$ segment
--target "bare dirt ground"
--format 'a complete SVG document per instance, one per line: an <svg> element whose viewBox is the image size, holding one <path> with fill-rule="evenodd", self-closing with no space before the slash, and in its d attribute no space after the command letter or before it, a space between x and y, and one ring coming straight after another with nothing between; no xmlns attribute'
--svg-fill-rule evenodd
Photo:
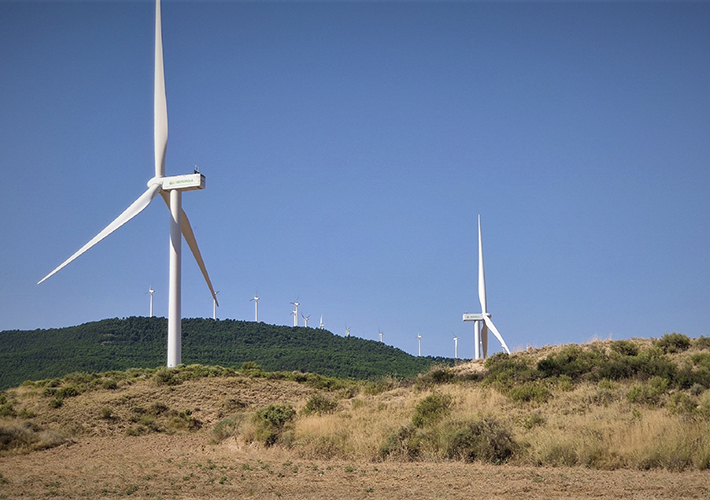
<svg viewBox="0 0 710 500"><path fill-rule="evenodd" d="M201 498L385 499L532 498L624 498L655 499L710 498L710 471L690 471L675 473L660 470L646 471L625 470L597 471L580 468L545 468L468 464L453 462L438 463L352 462L296 459L284 450L244 448L232 439L215 446L206 432L186 435L106 436L86 437L50 450L0 458L0 498L175 498L184 499Z"/></svg>

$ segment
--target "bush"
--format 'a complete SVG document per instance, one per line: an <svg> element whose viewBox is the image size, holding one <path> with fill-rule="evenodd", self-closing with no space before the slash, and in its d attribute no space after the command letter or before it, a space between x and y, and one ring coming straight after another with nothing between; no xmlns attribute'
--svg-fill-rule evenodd
<svg viewBox="0 0 710 500"><path fill-rule="evenodd" d="M493 418L484 418L483 420L468 422L460 429L453 432L448 443L447 452L448 458L463 460L468 463L478 460L495 464L504 463L512 457L516 449L516 445L509 430Z"/></svg>
<svg viewBox="0 0 710 500"><path fill-rule="evenodd" d="M254 422L256 425L255 437L267 447L274 445L278 441L282 434L287 423L291 421L297 412L289 405L270 405L270 406L257 412L254 417Z"/></svg>
<svg viewBox="0 0 710 500"><path fill-rule="evenodd" d="M244 422L244 414L240 414L221 420L215 427L212 432L214 441L218 443L233 436L238 435Z"/></svg>
<svg viewBox="0 0 710 500"><path fill-rule="evenodd" d="M710 337L701 336L694 342L693 346L699 349L710 349Z"/></svg>
<svg viewBox="0 0 710 500"><path fill-rule="evenodd" d="M509 397L514 401L521 402L528 402L533 401L539 403L545 403L550 398L551 394L548 388L539 381L527 382L521 385L511 388L508 392Z"/></svg>
<svg viewBox="0 0 710 500"><path fill-rule="evenodd" d="M664 353L674 353L687 350L690 346L690 339L685 335L676 332L669 334L665 334L661 339L656 342L656 346L661 348Z"/></svg>
<svg viewBox="0 0 710 500"><path fill-rule="evenodd" d="M315 393L308 401L302 411L304 415L316 414L320 415L332 413L337 409L338 403L326 397L319 393Z"/></svg>
<svg viewBox="0 0 710 500"><path fill-rule="evenodd" d="M64 439L61 435L54 431L46 430L35 424L30 422L25 422L20 425L4 426L0 428L0 455L28 453L32 451L45 449L57 446L63 443Z"/></svg>
<svg viewBox="0 0 710 500"><path fill-rule="evenodd" d="M650 405L654 405L658 404L661 395L665 393L669 384L667 379L660 377L653 377L647 383L633 386L627 393L627 398L630 402Z"/></svg>
<svg viewBox="0 0 710 500"><path fill-rule="evenodd" d="M611 351L623 356L635 356L639 354L639 349L637 345L633 342L625 340L620 340L611 343Z"/></svg>
<svg viewBox="0 0 710 500"><path fill-rule="evenodd" d="M380 446L379 455L383 460L391 456L403 458L407 460L413 460L420 456L421 449L421 439L417 434L417 430L412 426L403 426L397 431L388 436L385 442Z"/></svg>
<svg viewBox="0 0 710 500"><path fill-rule="evenodd" d="M575 380L593 372L595 368L599 368L605 365L607 360L605 356L598 348L594 347L586 350L576 346L568 346L557 353L539 361L537 365L537 370L546 377L565 375Z"/></svg>
<svg viewBox="0 0 710 500"><path fill-rule="evenodd" d="M487 359L485 365L488 371L483 381L486 384L492 384L503 391L515 385L537 379L539 378L539 374L530 368L525 360L512 357L505 353L499 353Z"/></svg>
<svg viewBox="0 0 710 500"><path fill-rule="evenodd" d="M448 413L452 405L453 397L448 394L439 394L435 393L428 396L418 403L416 407L414 416L412 418L412 424L416 427L422 427L426 425L430 425L438 421Z"/></svg>
<svg viewBox="0 0 710 500"><path fill-rule="evenodd" d="M155 384L159 386L164 385L173 386L182 384L182 379L178 368L159 368L155 373L153 380Z"/></svg>

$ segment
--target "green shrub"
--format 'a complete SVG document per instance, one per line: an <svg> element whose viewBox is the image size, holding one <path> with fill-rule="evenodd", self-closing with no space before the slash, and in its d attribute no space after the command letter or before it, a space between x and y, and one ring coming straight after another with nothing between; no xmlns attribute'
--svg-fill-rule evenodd
<svg viewBox="0 0 710 500"><path fill-rule="evenodd" d="M701 336L693 342L693 346L699 349L710 349L710 337Z"/></svg>
<svg viewBox="0 0 710 500"><path fill-rule="evenodd" d="M426 425L430 425L438 421L448 413L452 405L453 399L451 395L434 393L425 398L417 404L414 415L412 418L412 424L416 427L422 427Z"/></svg>
<svg viewBox="0 0 710 500"><path fill-rule="evenodd" d="M32 451L50 448L60 445L66 440L58 433L41 427L31 422L24 422L20 425L0 426L0 455L7 453L28 453Z"/></svg>
<svg viewBox="0 0 710 500"><path fill-rule="evenodd" d="M103 388L109 390L113 390L117 388L118 386L116 380L112 379L105 379L102 384Z"/></svg>
<svg viewBox="0 0 710 500"><path fill-rule="evenodd" d="M564 348L555 355L551 355L539 361L537 365L537 369L544 377L550 377L562 375L566 375L575 380L591 373L595 370L605 365L607 361L605 355L597 348L584 349L577 346L569 346Z"/></svg>
<svg viewBox="0 0 710 500"><path fill-rule="evenodd" d="M516 449L516 445L509 430L496 420L492 418L485 418L481 420L468 422L452 433L449 439L446 453L449 458L463 460L467 462L478 460L495 464L504 463L512 457Z"/></svg>
<svg viewBox="0 0 710 500"><path fill-rule="evenodd" d="M524 427L529 430L537 426L542 425L547 421L541 414L537 413L532 413L525 418L523 422Z"/></svg>
<svg viewBox="0 0 710 500"><path fill-rule="evenodd" d="M660 400L660 396L666 392L669 384L667 379L660 377L654 377L647 382L648 383L636 385L630 388L627 394L627 398L630 402L651 405L656 405Z"/></svg>
<svg viewBox="0 0 710 500"><path fill-rule="evenodd" d="M636 343L626 340L620 340L618 341L612 342L610 347L612 351L623 356L634 356L638 355L639 351L638 345Z"/></svg>
<svg viewBox="0 0 710 500"><path fill-rule="evenodd" d="M179 385L183 382L180 372L179 368L159 368L155 373L153 377L154 383L159 386L166 385L170 386Z"/></svg>
<svg viewBox="0 0 710 500"><path fill-rule="evenodd" d="M304 415L316 414L320 415L332 413L337 409L338 405L337 401L334 401L326 397L319 393L315 393L308 401L302 411Z"/></svg>
<svg viewBox="0 0 710 500"><path fill-rule="evenodd" d="M698 401L693 397L683 392L677 392L671 396L666 406L671 413L688 416L691 416L695 414L698 408Z"/></svg>
<svg viewBox="0 0 710 500"><path fill-rule="evenodd" d="M240 414L221 420L214 428L212 433L214 441L218 443L233 436L238 435L243 424L245 416L243 414Z"/></svg>
<svg viewBox="0 0 710 500"><path fill-rule="evenodd" d="M422 440L416 429L412 426L403 426L400 429L388 436L384 443L379 447L379 457L384 460L389 457L396 457L408 460L414 460L420 456Z"/></svg>
<svg viewBox="0 0 710 500"><path fill-rule="evenodd" d="M685 335L673 332L675 333L666 334L654 344L662 349L664 353L674 353L684 351L689 348L691 343L689 338Z"/></svg>
<svg viewBox="0 0 710 500"><path fill-rule="evenodd" d="M109 407L103 407L100 411L100 418L108 420L112 419L113 414L113 410Z"/></svg>
<svg viewBox="0 0 710 500"><path fill-rule="evenodd" d="M545 403L551 396L550 390L542 383L538 381L526 382L524 384L512 387L508 392L508 396L514 401L521 402L529 402L533 401L539 403Z"/></svg>
<svg viewBox="0 0 710 500"><path fill-rule="evenodd" d="M254 417L254 421L256 425L256 438L267 447L274 445L278 441L282 434L287 423L291 421L296 414L295 410L289 405L272 405L257 412Z"/></svg>
<svg viewBox="0 0 710 500"><path fill-rule="evenodd" d="M487 359L484 365L488 370L483 381L486 384L491 384L504 391L512 386L539 378L539 374L529 366L525 360L510 356L505 353L499 353Z"/></svg>

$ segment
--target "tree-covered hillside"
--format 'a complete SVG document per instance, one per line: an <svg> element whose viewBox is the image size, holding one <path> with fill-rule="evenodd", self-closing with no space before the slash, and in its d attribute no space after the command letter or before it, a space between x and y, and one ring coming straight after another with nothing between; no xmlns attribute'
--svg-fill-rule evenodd
<svg viewBox="0 0 710 500"><path fill-rule="evenodd" d="M346 378L365 379L388 375L407 377L420 373L435 363L452 363L448 358L414 357L401 350L375 341L337 336L328 331L311 328L278 326L252 322L229 320L183 319L182 360L184 364L238 366L251 360L269 371L287 371L296 370ZM108 319L67 328L26 331L0 331L0 390L17 385L28 379L35 380L57 377L73 372L93 372L164 366L166 362L167 322L165 318L130 317L123 319Z"/></svg>

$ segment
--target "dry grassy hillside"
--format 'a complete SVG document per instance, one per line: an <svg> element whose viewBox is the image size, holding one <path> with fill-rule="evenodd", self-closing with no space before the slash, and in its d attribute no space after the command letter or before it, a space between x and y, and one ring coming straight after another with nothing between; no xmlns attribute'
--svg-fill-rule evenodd
<svg viewBox="0 0 710 500"><path fill-rule="evenodd" d="M384 379L378 382L355 382L297 373L266 373L250 363L239 370L194 366L169 369L71 375L63 379L29 383L3 394L0 400L0 498L57 496L202 498L250 494L259 497L327 498L342 497L413 498L463 497L479 491L504 498L516 494L567 497L573 496L707 498L710 485L710 394L703 384L709 353L703 339L667 346L660 341L597 342L582 346L547 347L460 365L453 368L436 368L412 380ZM594 481L606 484L601 491Z"/></svg>

